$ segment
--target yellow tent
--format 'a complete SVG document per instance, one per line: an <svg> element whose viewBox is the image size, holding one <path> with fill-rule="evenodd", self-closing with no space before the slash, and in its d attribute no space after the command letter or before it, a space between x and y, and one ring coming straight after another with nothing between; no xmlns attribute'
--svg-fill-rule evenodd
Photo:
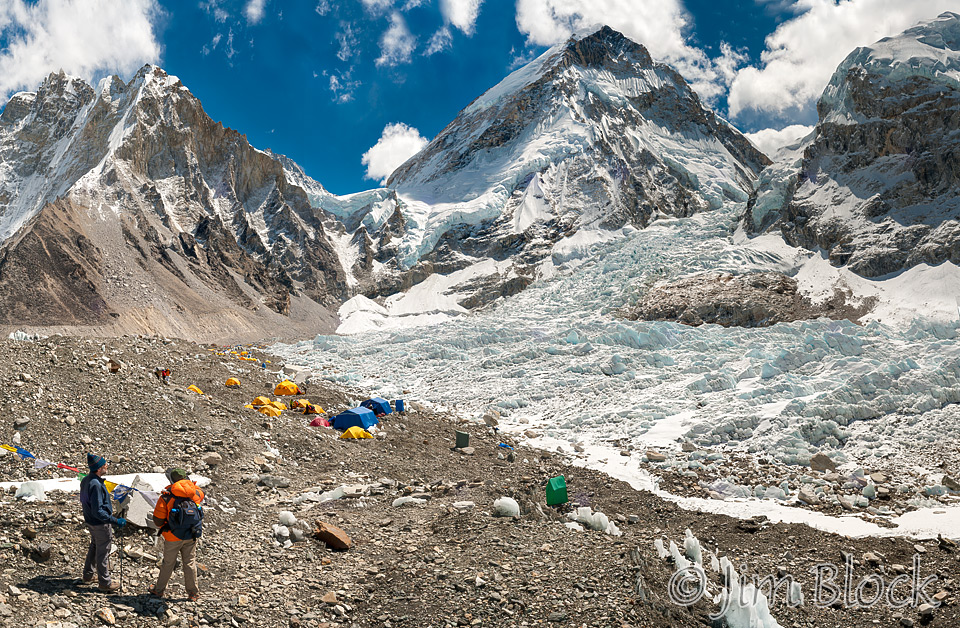
<svg viewBox="0 0 960 628"><path fill-rule="evenodd" d="M272 403L270 399L264 396L257 396L251 403L251 405L256 406L263 406Z"/></svg>
<svg viewBox="0 0 960 628"><path fill-rule="evenodd" d="M285 396L300 394L300 390L296 384L289 380L285 380L277 385L274 391L274 395Z"/></svg>
<svg viewBox="0 0 960 628"><path fill-rule="evenodd" d="M281 411L271 405L259 406L258 411L263 414L272 417L276 417L281 415Z"/></svg>
<svg viewBox="0 0 960 628"><path fill-rule="evenodd" d="M286 410L287 406L284 404L278 401L272 401L269 405L279 410Z"/></svg>
<svg viewBox="0 0 960 628"><path fill-rule="evenodd" d="M291 408L296 409L303 408L310 404L309 400L305 399L296 399L291 402Z"/></svg>
<svg viewBox="0 0 960 628"><path fill-rule="evenodd" d="M239 388L240 386L240 382L238 379L234 378L230 377L232 378L227 379L225 383L225 386Z"/></svg>
<svg viewBox="0 0 960 628"><path fill-rule="evenodd" d="M196 394L203 395L203 393L197 386L193 385L192 385L188 387L188 391L189 390L196 393Z"/></svg>
<svg viewBox="0 0 960 628"><path fill-rule="evenodd" d="M342 439L368 439L374 437L369 432L357 426L353 426L343 432L340 437Z"/></svg>
<svg viewBox="0 0 960 628"><path fill-rule="evenodd" d="M247 408L253 409L256 407L251 404L247 404L242 407Z"/></svg>

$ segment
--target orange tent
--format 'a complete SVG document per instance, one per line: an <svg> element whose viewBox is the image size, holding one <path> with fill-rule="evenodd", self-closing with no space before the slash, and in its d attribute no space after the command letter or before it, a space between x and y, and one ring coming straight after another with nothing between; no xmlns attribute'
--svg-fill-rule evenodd
<svg viewBox="0 0 960 628"><path fill-rule="evenodd" d="M368 439L374 437L369 432L357 426L353 426L343 432L340 437L342 439Z"/></svg>
<svg viewBox="0 0 960 628"><path fill-rule="evenodd" d="M265 415L272 417L276 417L281 415L281 411L273 406L271 405L264 405L257 408L259 412Z"/></svg>
<svg viewBox="0 0 960 628"><path fill-rule="evenodd" d="M290 380L285 380L278 384L274 390L274 394L280 396L296 395L301 394L298 386Z"/></svg>

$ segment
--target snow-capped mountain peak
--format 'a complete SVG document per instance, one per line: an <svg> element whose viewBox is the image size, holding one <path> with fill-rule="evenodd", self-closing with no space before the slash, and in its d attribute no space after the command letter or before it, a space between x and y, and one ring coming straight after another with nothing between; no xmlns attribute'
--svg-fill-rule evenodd
<svg viewBox="0 0 960 628"><path fill-rule="evenodd" d="M774 224L790 244L825 251L832 263L867 277L880 277L918 265L960 260L956 243L960 237L960 176L955 159L960 147L960 14L948 12L871 45L856 49L839 65L818 104L820 120L807 145L798 150L799 159L773 168L764 179L745 222L748 230L763 230Z"/></svg>
<svg viewBox="0 0 960 628"><path fill-rule="evenodd" d="M371 224L365 225L370 247L359 256L375 260L367 286L378 286L369 295L386 293L432 272L459 272L488 258L516 260L510 271L484 283L471 274L468 303L484 302L499 293L504 282L531 282L541 261L555 254L565 261L583 254L582 242L612 238L622 227L643 228L657 215L686 215L718 208L728 199L746 201L757 173L770 161L727 123L708 110L676 71L653 61L645 48L606 26L593 34L555 46L475 99L421 151L398 168L386 183L397 199L395 213L387 214L382 205L370 204L385 218L374 222L390 231L386 235Z"/></svg>
<svg viewBox="0 0 960 628"><path fill-rule="evenodd" d="M856 101L858 78L870 76L872 81L893 84L915 77L920 77L952 89L960 89L960 14L946 11L934 19L914 26L895 36L884 38L869 46L857 48L841 64L834 73L818 104L818 109L822 122L853 124L866 120Z"/></svg>

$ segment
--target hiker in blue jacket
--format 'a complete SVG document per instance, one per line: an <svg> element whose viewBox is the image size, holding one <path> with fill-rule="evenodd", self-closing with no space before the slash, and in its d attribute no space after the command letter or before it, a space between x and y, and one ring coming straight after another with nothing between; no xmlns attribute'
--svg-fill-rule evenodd
<svg viewBox="0 0 960 628"><path fill-rule="evenodd" d="M82 479L80 487L80 498L84 520L90 532L91 538L83 570L82 581L86 584L93 582L95 569L99 582L99 590L107 592L114 592L120 588L120 583L112 583L109 567L109 555L112 542L112 526L123 527L126 523L125 518L118 518L113 516L111 497L102 479L108 469L105 457L87 453L87 460L90 473Z"/></svg>

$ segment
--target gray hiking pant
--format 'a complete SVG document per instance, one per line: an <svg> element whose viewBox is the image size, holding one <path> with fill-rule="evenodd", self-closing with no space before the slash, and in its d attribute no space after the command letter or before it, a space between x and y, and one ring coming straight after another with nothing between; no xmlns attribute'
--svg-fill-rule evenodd
<svg viewBox="0 0 960 628"><path fill-rule="evenodd" d="M112 526L108 524L87 524L91 537L83 572L83 578L87 580L93 577L95 569L98 576L99 586L111 586L111 579L109 565L109 557L112 540Z"/></svg>

